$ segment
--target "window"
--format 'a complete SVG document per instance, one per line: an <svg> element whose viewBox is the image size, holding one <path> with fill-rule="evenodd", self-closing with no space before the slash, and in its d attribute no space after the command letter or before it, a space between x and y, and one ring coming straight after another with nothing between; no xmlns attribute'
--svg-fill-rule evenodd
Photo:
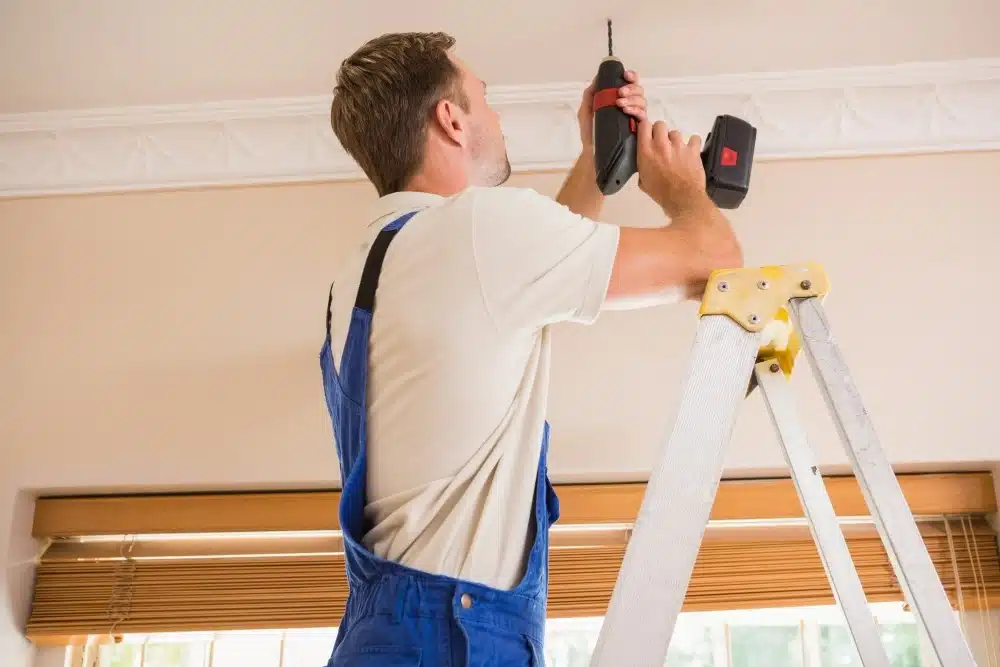
<svg viewBox="0 0 1000 667"><path fill-rule="evenodd" d="M103 645L97 651L96 667L322 667L328 661L336 633L336 628L276 631L235 631L215 633L171 633L140 635L126 635L120 643ZM71 648L66 667L89 667L82 658L82 653L75 653ZM73 664L73 655L78 655L77 664Z"/></svg>
<svg viewBox="0 0 1000 667"><path fill-rule="evenodd" d="M36 501L33 536L50 541L39 563L26 636L38 646L72 646L111 634L125 638L121 644L70 649L68 667L276 667L323 666L328 659L348 593L334 491L182 494L45 498ZM849 636L834 602L827 576L791 479L722 481L689 583L666 667L855 667ZM588 664L645 489L642 483L617 484L573 484L559 487L561 519L551 534L548 657L552 667ZM1000 609L1000 560L996 528L987 518L997 510L995 488L990 473L928 473L897 476L944 589L964 613ZM936 667L922 651L913 619L899 607L904 597L856 481L849 477L824 478L869 604L876 607L883 639L895 667ZM993 630L970 627L973 647L987 644ZM251 631L261 628L327 628L323 630Z"/></svg>
<svg viewBox="0 0 1000 667"><path fill-rule="evenodd" d="M854 660L852 642L838 606L812 607L684 613L679 617L667 658L666 667L861 667L860 661ZM923 657L916 619L898 603L871 604L892 667L931 667L934 663ZM546 652L549 667L587 667L601 627L601 618L568 618L550 620Z"/></svg>
<svg viewBox="0 0 1000 667"><path fill-rule="evenodd" d="M678 620L665 667L861 667L854 657L851 641L838 606L823 606L817 607L683 613ZM328 661L336 633L336 628L312 630L126 635L121 643L99 647L97 667L322 667ZM546 661L548 667L587 667L601 628L602 617L550 619L547 632ZM915 618L897 602L871 605L892 667L930 667L933 663L924 656ZM71 660L67 667L84 667L81 660L73 665Z"/></svg>

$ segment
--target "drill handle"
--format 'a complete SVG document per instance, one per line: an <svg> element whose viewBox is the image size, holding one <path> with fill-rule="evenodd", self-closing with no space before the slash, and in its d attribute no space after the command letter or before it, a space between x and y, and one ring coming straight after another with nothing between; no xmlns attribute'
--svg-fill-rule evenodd
<svg viewBox="0 0 1000 667"><path fill-rule="evenodd" d="M618 90L627 83L624 77L625 69L621 61L609 56L602 61L595 79L594 107L594 135L595 161L598 188L606 195L617 193L637 171L637 149L636 120L621 109L617 104L619 96Z"/></svg>

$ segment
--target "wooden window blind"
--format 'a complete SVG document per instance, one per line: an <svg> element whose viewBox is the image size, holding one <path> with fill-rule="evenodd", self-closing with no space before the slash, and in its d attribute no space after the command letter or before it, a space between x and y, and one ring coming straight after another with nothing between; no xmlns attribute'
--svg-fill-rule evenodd
<svg viewBox="0 0 1000 667"><path fill-rule="evenodd" d="M331 627L338 624L347 595L341 540L336 524L336 492L41 498L36 505L34 536L52 540L39 565L27 636L39 645L69 645L92 635L241 629ZM685 600L685 610L742 609L834 603L829 585L790 480L723 481ZM990 474L965 473L953 475L904 475L899 477L939 574L956 607L968 609L1000 608L1000 559L996 532L984 517L997 509ZM555 617L604 615L644 489L642 484L558 486L563 514L551 537L549 615ZM843 476L825 480L870 602L903 600L882 543L870 522L855 479Z"/></svg>

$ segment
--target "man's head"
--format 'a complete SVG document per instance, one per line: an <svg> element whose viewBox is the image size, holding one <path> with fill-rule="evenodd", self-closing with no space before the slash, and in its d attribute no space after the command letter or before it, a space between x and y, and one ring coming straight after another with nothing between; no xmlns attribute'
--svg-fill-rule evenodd
<svg viewBox="0 0 1000 667"><path fill-rule="evenodd" d="M393 33L370 40L344 61L338 71L331 110L331 125L340 142L374 184L379 195L418 187L449 195L471 185L492 186L504 183L511 173L498 116L486 103L486 86L450 51L456 41L445 33Z"/></svg>

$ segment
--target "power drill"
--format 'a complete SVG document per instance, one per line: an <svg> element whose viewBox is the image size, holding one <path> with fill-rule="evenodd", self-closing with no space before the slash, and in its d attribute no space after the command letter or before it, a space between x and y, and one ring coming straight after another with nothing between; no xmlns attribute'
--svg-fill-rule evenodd
<svg viewBox="0 0 1000 667"><path fill-rule="evenodd" d="M611 23L608 19L608 56L602 60L595 81L594 106L594 137L597 184L605 196L618 192L637 171L637 121L617 106L618 90L627 83L624 77L625 68L621 61L613 55ZM757 129L744 120L730 115L720 115L715 120L712 128L705 140L701 156L706 176L706 190L713 202L720 208L733 209L738 208L748 193Z"/></svg>

